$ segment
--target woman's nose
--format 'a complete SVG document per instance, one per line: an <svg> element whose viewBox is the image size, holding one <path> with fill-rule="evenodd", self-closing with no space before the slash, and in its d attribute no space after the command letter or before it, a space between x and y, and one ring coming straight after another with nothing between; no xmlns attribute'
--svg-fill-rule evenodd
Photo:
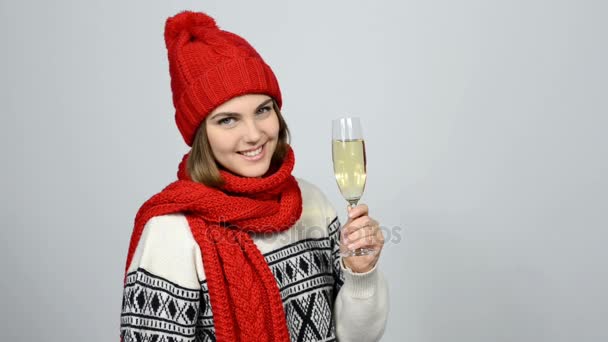
<svg viewBox="0 0 608 342"><path fill-rule="evenodd" d="M250 143L256 143L260 140L262 136L262 132L258 124L255 120L247 120L246 129L245 140Z"/></svg>

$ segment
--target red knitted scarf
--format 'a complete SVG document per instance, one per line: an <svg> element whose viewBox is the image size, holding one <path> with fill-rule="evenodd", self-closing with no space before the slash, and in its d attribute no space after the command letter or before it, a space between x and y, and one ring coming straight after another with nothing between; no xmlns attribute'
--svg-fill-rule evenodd
<svg viewBox="0 0 608 342"><path fill-rule="evenodd" d="M276 281L262 254L252 240L248 232L262 233L283 231L294 225L302 211L301 192L295 179L291 174L295 161L293 152L290 147L288 153L280 168L270 176L263 178L251 178L239 177L225 171L220 171L225 183L220 190L189 180L185 167L187 154L180 164L177 180L143 204L136 216L134 230L131 237L126 267L130 264L145 224L152 217L180 212L185 214L194 237L201 249L213 313L217 341L289 341L289 337L282 302Z"/></svg>

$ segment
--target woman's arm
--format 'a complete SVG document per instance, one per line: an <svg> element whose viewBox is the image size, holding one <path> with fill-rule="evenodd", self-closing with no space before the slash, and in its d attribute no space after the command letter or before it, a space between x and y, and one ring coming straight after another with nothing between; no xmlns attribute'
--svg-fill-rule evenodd
<svg viewBox="0 0 608 342"><path fill-rule="evenodd" d="M380 270L376 267L366 273L355 273L345 268L340 262L344 278L344 284L340 290L335 302L334 312L336 319L336 333L339 341L379 341L384 332L387 318L389 305L388 300L388 289L387 284Z"/></svg>
<svg viewBox="0 0 608 342"><path fill-rule="evenodd" d="M383 336L387 318L389 305L388 300L388 286L381 272L377 266L378 257L382 248L383 242L372 239L365 243L359 239L355 239L356 231L360 234L366 230L355 230L353 224L360 224L364 222L373 222L367 220L367 208L359 208L353 212L353 216L342 229L343 233L355 234L350 241L355 244L356 248L363 247L375 247L379 253L375 256L368 256L350 257L343 259L339 256L340 247L339 242L341 233L339 229L330 230L334 261L334 269L335 279L342 283L335 300L334 312L336 325L336 333L339 341L378 341ZM377 237L376 232L373 228L370 232ZM356 271L349 268L352 264Z"/></svg>
<svg viewBox="0 0 608 342"><path fill-rule="evenodd" d="M206 282L201 280L204 275L200 261L200 250L191 237L187 223L183 216L168 215L153 218L146 224L128 271L123 293L120 334L122 342L163 340L196 341L199 336L213 335L213 327Z"/></svg>

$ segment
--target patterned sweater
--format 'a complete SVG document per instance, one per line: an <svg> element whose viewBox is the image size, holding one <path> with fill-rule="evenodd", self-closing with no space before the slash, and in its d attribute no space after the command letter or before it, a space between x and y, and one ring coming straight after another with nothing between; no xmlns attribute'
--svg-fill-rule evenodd
<svg viewBox="0 0 608 342"><path fill-rule="evenodd" d="M303 214L293 227L280 233L264 234L252 234L252 238L263 255L276 279L280 291L291 341L378 341L383 333L388 312L388 292L386 282L377 267L364 274L356 274L345 268L338 254L338 246L340 223L334 209L319 189L304 180L298 179L303 201ZM185 216L177 214L154 217L146 224L128 271L123 295L121 321L121 334L124 342L137 341L176 342L197 341L215 341L213 318L200 248L194 239Z"/></svg>

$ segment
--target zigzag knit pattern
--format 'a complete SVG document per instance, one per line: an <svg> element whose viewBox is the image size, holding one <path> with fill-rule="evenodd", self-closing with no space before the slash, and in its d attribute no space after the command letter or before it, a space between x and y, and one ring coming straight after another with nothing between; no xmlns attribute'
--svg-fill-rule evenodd
<svg viewBox="0 0 608 342"><path fill-rule="evenodd" d="M302 211L301 193L296 180L291 174L295 161L291 147L282 165L275 173L265 178L243 178L221 171L225 184L221 190L207 187L187 179L185 168L186 154L180 165L178 175L179 180L167 186L164 190L150 198L140 209L137 214L128 252L126 268L129 266L146 223L152 217L181 212L186 214L192 233L202 252L211 305L214 309L214 322L217 341L290 341L282 303L276 281L262 254L247 233L279 232L288 229L299 219Z"/></svg>

